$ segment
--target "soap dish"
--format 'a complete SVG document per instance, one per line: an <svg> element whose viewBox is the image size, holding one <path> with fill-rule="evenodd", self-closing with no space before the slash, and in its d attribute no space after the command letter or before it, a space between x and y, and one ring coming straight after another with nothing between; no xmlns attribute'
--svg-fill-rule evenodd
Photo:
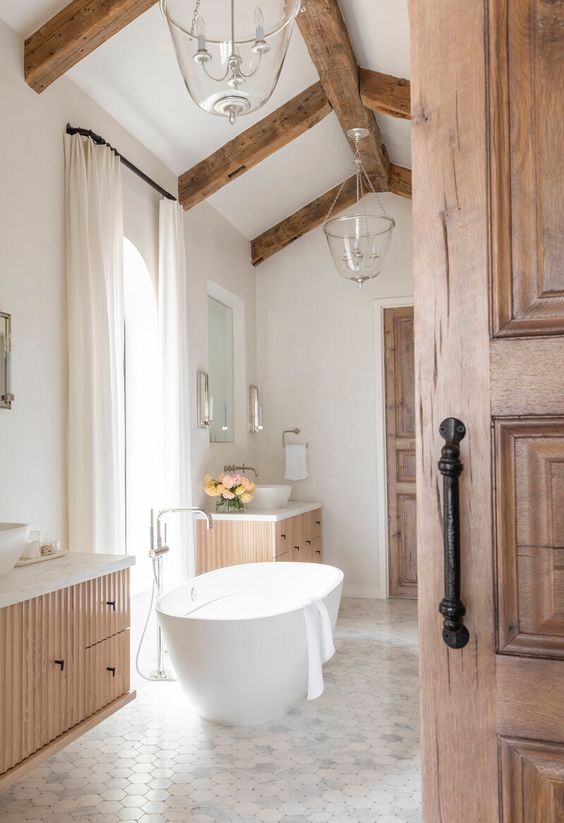
<svg viewBox="0 0 564 823"><path fill-rule="evenodd" d="M27 566L43 562L67 555L69 551L65 550L61 550L53 553L36 557L18 560L15 565L17 567Z"/></svg>

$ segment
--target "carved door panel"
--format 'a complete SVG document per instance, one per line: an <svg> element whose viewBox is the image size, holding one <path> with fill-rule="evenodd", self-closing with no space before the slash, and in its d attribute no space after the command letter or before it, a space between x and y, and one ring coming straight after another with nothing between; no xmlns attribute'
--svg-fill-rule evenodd
<svg viewBox="0 0 564 823"><path fill-rule="evenodd" d="M415 393L413 319L413 307L398 307L384 310L387 471L389 584L389 596L417 597L416 497L415 490Z"/></svg>
<svg viewBox="0 0 564 823"><path fill-rule="evenodd" d="M414 217L418 568L422 702L423 820L427 823L560 823L564 818L564 116L564 0L488 0L483 4L460 0L411 0ZM461 592L470 639L465 648L451 649L441 641L442 620L437 607L443 595L442 495L437 463L442 444L438 431L442 418L459 416L468 430L461 444L460 510Z"/></svg>

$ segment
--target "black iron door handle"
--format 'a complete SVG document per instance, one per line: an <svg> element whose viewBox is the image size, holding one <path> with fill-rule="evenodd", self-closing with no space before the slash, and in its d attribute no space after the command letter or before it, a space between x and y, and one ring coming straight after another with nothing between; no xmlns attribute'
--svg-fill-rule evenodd
<svg viewBox="0 0 564 823"><path fill-rule="evenodd" d="M457 649L463 648L469 641L469 633L462 620L466 610L460 598L461 569L460 552L459 477L464 468L460 458L459 444L466 434L466 426L459 420L453 417L443 420L438 431L446 443L442 448L438 467L443 477L443 531L444 553L444 579L445 595L438 608L444 619L443 640L450 648Z"/></svg>

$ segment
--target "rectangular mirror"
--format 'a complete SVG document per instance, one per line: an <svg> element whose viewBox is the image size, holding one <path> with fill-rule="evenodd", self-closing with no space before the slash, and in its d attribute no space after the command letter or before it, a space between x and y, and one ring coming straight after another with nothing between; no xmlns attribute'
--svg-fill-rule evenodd
<svg viewBox="0 0 564 823"><path fill-rule="evenodd" d="M0 311L0 408L10 409L14 398L11 392L11 316Z"/></svg>
<svg viewBox="0 0 564 823"><path fill-rule="evenodd" d="M234 351L233 328L233 309L208 295L208 346L209 378L209 404L210 408L209 421L210 441L230 443L234 442Z"/></svg>

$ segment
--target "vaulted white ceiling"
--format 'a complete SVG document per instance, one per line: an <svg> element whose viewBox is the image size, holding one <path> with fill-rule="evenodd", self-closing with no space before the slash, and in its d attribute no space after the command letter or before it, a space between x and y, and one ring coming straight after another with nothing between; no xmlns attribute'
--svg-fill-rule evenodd
<svg viewBox="0 0 564 823"><path fill-rule="evenodd" d="M318 77L298 28L294 30L287 58L277 87L269 103L253 115L241 117L233 127L224 119L205 114L194 104L185 88L177 65L167 27L157 4L100 47L68 73L71 78L141 142L178 175L316 81ZM352 173L350 149L335 116L331 114L319 124L212 196L209 202L246 236L252 238L332 187ZM410 77L407 0L339 0L358 62L363 67L403 77ZM68 0L0 0L0 17L25 38L67 4ZM410 123L406 121L378 115L383 138L393 162L410 168Z"/></svg>

